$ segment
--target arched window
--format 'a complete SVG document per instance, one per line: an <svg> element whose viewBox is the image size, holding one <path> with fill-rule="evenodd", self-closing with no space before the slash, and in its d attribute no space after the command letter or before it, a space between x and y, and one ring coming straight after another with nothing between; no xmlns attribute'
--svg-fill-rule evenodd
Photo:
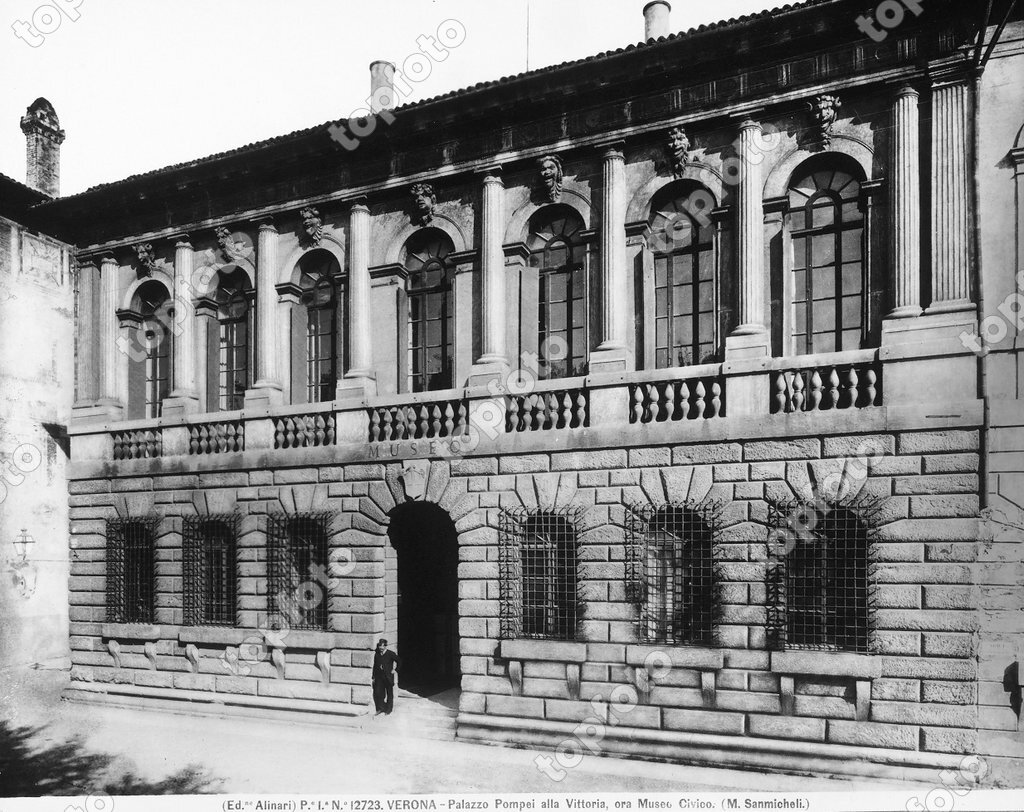
<svg viewBox="0 0 1024 812"><path fill-rule="evenodd" d="M640 585L641 636L644 640L658 643L711 645L713 641L716 607L713 527L700 511L684 505L666 505L651 513L631 514L627 529L631 547L630 560L640 564Z"/></svg>
<svg viewBox="0 0 1024 812"><path fill-rule="evenodd" d="M455 248L451 240L444 232L433 229L424 229L412 237L407 245L404 266L407 273L408 327L408 391L419 392L447 389L453 387L454 344L453 269L447 258Z"/></svg>
<svg viewBox="0 0 1024 812"><path fill-rule="evenodd" d="M247 275L240 268L227 273L222 271L216 293L219 329L218 370L219 409L225 411L239 410L243 408L245 391L251 386L253 316L252 309L253 291Z"/></svg>
<svg viewBox="0 0 1024 812"><path fill-rule="evenodd" d="M790 233L792 282L791 345L793 354L807 354L860 349L865 331L868 299L864 259L865 217L861 203L861 184L852 167L836 162L826 163L818 159L797 170L789 188L788 228Z"/></svg>
<svg viewBox="0 0 1024 812"><path fill-rule="evenodd" d="M813 529L797 541L785 560L785 585L786 645L860 652L869 651L868 574L868 540L866 527L853 510L839 507L832 510L819 520L806 523ZM816 508L809 507L810 515L817 516Z"/></svg>
<svg viewBox="0 0 1024 812"><path fill-rule="evenodd" d="M129 362L129 396L128 413L131 418L155 418L161 416L163 400L169 396L172 383L172 328L174 313L167 288L157 280L150 280L139 287L133 299L131 312L138 325Z"/></svg>
<svg viewBox="0 0 1024 812"><path fill-rule="evenodd" d="M537 212L531 220L529 237L530 265L538 270L538 351L541 362L539 373L542 379L586 375L588 359L588 302L589 248L582 236L584 225L582 218L567 206L549 206Z"/></svg>
<svg viewBox="0 0 1024 812"><path fill-rule="evenodd" d="M716 325L715 228L708 215L715 204L708 191L700 187L690 193L671 197L661 202L655 200L650 226L651 234L649 241L654 257L654 361L657 369L714 362L716 355Z"/></svg>
<svg viewBox="0 0 1024 812"><path fill-rule="evenodd" d="M337 260L327 250L316 250L305 255L299 262L301 297L301 303L305 310L305 376L306 402L314 403L333 400L336 395L338 375L338 300L337 279L340 272Z"/></svg>

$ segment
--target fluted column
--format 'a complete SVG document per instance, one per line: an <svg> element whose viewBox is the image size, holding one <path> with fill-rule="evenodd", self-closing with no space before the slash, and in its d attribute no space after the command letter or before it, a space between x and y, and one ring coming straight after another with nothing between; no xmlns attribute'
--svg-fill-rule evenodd
<svg viewBox="0 0 1024 812"><path fill-rule="evenodd" d="M935 81L932 92L932 303L928 310L932 313L966 310L973 308L970 273L971 244L969 155L971 149L970 134L970 89L966 80L957 78Z"/></svg>
<svg viewBox="0 0 1024 812"><path fill-rule="evenodd" d="M268 220L259 224L257 243L256 304L256 381L252 390L246 392L246 408L277 405L283 402L282 386L279 373L278 352L286 350L279 347L277 339L277 298L276 287L278 271L278 252L279 234L273 223Z"/></svg>
<svg viewBox="0 0 1024 812"><path fill-rule="evenodd" d="M601 341L596 352L591 355L590 372L611 372L623 370L631 366L628 360L627 325L627 307L629 300L628 274L626 264L626 239L625 228L626 206L626 186L625 161L621 142L607 148L603 154L603 198L601 232Z"/></svg>
<svg viewBox="0 0 1024 812"><path fill-rule="evenodd" d="M174 301L175 315L169 335L165 336L165 340L173 341L173 390L163 406L163 416L168 417L199 411L199 405L196 380L196 320L193 310L193 299L194 250L190 241L184 237L175 244L174 277Z"/></svg>
<svg viewBox="0 0 1024 812"><path fill-rule="evenodd" d="M507 364L506 329L505 259L503 245L505 223L504 184L496 171L488 171L483 180L482 249L482 353L479 364Z"/></svg>
<svg viewBox="0 0 1024 812"><path fill-rule="evenodd" d="M121 376L119 368L123 362L126 376L128 356L120 351L118 344L120 329L117 314L119 308L118 293L118 282L119 266L115 258L109 256L102 258L100 273L100 312L97 320L99 332L100 401L106 406L123 406L121 398Z"/></svg>
<svg viewBox="0 0 1024 812"><path fill-rule="evenodd" d="M748 117L740 124L740 155L742 170L737 192L739 213L737 249L738 273L738 325L732 334L737 336L766 335L765 316L765 289L763 184L761 164L761 152L762 124Z"/></svg>
<svg viewBox="0 0 1024 812"><path fill-rule="evenodd" d="M352 206L350 214L349 239L349 277L348 284L349 302L348 339L350 366L339 386L339 397L353 393L375 394L375 375L373 367L371 340L370 283L369 267L370 249L370 211L362 201Z"/></svg>
<svg viewBox="0 0 1024 812"><path fill-rule="evenodd" d="M893 106L889 161L890 189L890 247L892 259L892 309L887 318L906 318L921 315L920 296L920 218L921 196L919 126L919 94L912 86L904 85L897 90Z"/></svg>

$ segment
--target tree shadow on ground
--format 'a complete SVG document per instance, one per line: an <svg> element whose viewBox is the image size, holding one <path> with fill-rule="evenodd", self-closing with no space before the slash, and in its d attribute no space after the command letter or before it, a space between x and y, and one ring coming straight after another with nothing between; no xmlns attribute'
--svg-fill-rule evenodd
<svg viewBox="0 0 1024 812"><path fill-rule="evenodd" d="M89 751L79 734L62 743L42 742L45 726L14 726L0 719L0 797L34 797L56 795L86 795L104 793L111 795L154 795L218 793L223 782L198 765L191 765L157 782L137 777L130 761L119 756Z"/></svg>

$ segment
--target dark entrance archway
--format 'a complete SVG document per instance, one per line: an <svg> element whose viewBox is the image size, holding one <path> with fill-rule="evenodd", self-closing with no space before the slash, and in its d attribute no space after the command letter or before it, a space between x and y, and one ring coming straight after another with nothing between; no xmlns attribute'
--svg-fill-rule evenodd
<svg viewBox="0 0 1024 812"><path fill-rule="evenodd" d="M431 695L459 685L458 587L458 536L453 523L446 511L434 504L423 502L408 502L392 510L388 534L391 545L397 554L397 648L401 660L400 683L403 688L424 695Z"/></svg>

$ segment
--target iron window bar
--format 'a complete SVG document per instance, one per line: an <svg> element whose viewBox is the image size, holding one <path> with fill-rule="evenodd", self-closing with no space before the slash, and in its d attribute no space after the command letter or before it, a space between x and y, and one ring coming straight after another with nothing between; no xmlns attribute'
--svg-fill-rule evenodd
<svg viewBox="0 0 1024 812"><path fill-rule="evenodd" d="M268 611L272 628L323 631L328 631L328 605L327 576L329 537L329 529L333 514L326 512L319 513L277 514L268 517Z"/></svg>
<svg viewBox="0 0 1024 812"><path fill-rule="evenodd" d="M874 611L870 533L870 519L880 503L868 502L854 507L835 504L824 505L798 500L769 504L769 524L776 531L768 546L767 589L767 631L770 648L828 650L867 653L872 651Z"/></svg>
<svg viewBox="0 0 1024 812"><path fill-rule="evenodd" d="M210 626L233 627L237 625L238 562L237 545L239 517L236 513L216 516L197 516L184 518L183 529L184 623L189 626Z"/></svg>
<svg viewBox="0 0 1024 812"><path fill-rule="evenodd" d="M502 639L521 638L567 640L576 640L577 623L581 613L579 575L579 528L582 508L570 507L552 511L520 509L504 509L499 516L500 625Z"/></svg>
<svg viewBox="0 0 1024 812"><path fill-rule="evenodd" d="M646 642L677 645L716 645L715 635L721 608L719 558L716 542L722 505L709 501L629 505L626 513L627 577L627 595L638 608L638 638Z"/></svg>
<svg viewBox="0 0 1024 812"><path fill-rule="evenodd" d="M161 517L148 516L140 518L118 519L108 521L106 528L106 612L108 623L136 623L149 624L154 623L156 588L155 551L156 530Z"/></svg>

